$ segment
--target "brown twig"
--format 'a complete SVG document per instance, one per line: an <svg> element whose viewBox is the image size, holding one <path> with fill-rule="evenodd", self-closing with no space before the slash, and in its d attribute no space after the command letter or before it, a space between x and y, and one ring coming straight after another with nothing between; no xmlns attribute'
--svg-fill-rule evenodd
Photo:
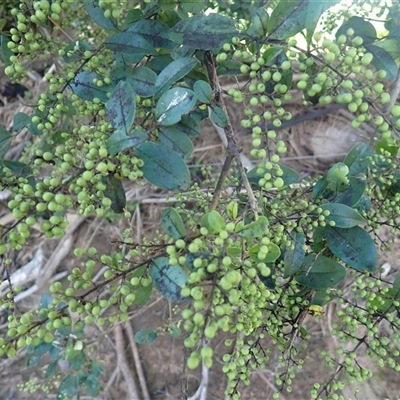
<svg viewBox="0 0 400 400"><path fill-rule="evenodd" d="M128 399L133 400L140 400L140 399L136 383L132 374L129 367L125 354L126 348L125 350L122 327L119 323L115 327L114 331L118 364L118 365L124 377L124 379L127 385Z"/></svg>
<svg viewBox="0 0 400 400"><path fill-rule="evenodd" d="M138 377L140 387L143 398L143 400L150 400L150 396L148 390L141 362L140 357L136 343L134 339L134 333L131 325L129 321L123 326L127 332L135 365L136 372Z"/></svg>

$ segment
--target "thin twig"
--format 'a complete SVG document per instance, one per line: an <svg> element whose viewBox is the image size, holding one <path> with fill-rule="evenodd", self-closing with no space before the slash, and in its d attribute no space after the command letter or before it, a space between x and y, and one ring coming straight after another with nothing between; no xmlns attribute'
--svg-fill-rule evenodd
<svg viewBox="0 0 400 400"><path fill-rule="evenodd" d="M135 381L128 364L125 353L126 351L124 344L122 327L118 323L115 327L114 331L116 347L118 363L120 369L124 377L124 379L127 385L128 395L128 400L140 400L140 399Z"/></svg>
<svg viewBox="0 0 400 400"><path fill-rule="evenodd" d="M207 398L207 393L209 378L209 368L208 368L204 365L204 361L202 361L202 378L198 388L193 396L189 397L188 400L206 400Z"/></svg>
<svg viewBox="0 0 400 400"><path fill-rule="evenodd" d="M135 365L136 372L138 376L140 386L143 397L143 400L150 400L150 396L148 390L141 362L138 350L136 343L134 339L134 333L131 325L129 321L123 326L127 332L130 344Z"/></svg>

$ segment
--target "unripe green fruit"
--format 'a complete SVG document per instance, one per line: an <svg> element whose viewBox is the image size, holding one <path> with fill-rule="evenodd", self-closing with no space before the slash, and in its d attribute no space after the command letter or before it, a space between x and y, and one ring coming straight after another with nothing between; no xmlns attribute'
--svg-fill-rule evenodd
<svg viewBox="0 0 400 400"><path fill-rule="evenodd" d="M187 361L187 365L189 369L195 369L199 366L201 358L197 352L196 353L192 353L189 357Z"/></svg>
<svg viewBox="0 0 400 400"><path fill-rule="evenodd" d="M394 105L390 111L391 115L395 117L400 117L400 105Z"/></svg>
<svg viewBox="0 0 400 400"><path fill-rule="evenodd" d="M207 358L205 357L211 358L213 355L213 349L211 347L207 346L206 346L202 348L200 353L202 358Z"/></svg>
<svg viewBox="0 0 400 400"><path fill-rule="evenodd" d="M278 82L281 80L282 76L280 72L276 71L272 76L273 81Z"/></svg>
<svg viewBox="0 0 400 400"><path fill-rule="evenodd" d="M366 53L361 59L361 63L363 66L367 66L368 65L372 62L373 58L373 55L370 53Z"/></svg>
<svg viewBox="0 0 400 400"><path fill-rule="evenodd" d="M248 73L250 69L250 67L248 65L244 64L243 63L240 67L240 72L244 74Z"/></svg>

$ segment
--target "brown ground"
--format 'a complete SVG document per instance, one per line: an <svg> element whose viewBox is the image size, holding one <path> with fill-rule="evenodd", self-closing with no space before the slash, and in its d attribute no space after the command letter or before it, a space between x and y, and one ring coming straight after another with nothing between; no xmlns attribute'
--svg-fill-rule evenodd
<svg viewBox="0 0 400 400"><path fill-rule="evenodd" d="M348 115L342 110L332 115L320 117L316 120L300 123L281 133L283 138L290 144L288 157L284 162L300 170L304 176L326 169L326 163L332 161L331 154L339 154L338 159L351 147L355 139L361 137L360 132L353 132L343 128L348 121ZM137 345L150 399L181 399L182 368L184 355L181 337L173 338L165 332L151 345ZM303 370L299 372L293 383L293 393L283 393L281 399L291 400L308 399L310 389L315 381L323 382L332 374L319 354L321 349L332 350L334 344L329 332L331 320L334 316L335 304L327 306L326 314L318 320L307 316L305 323L312 337L307 349L302 352L305 363ZM114 331L89 326L85 336L92 339L86 348L91 359L103 361L104 373L101 378L102 390L98 399L127 399L127 380L117 356ZM39 389L33 393L27 393L18 389L18 385L37 379L38 384L44 383L43 373L47 363L33 369L25 366L26 356L24 352L10 360L4 358L0 360L0 398L5 400L40 399L54 399L59 380L50 385L48 394ZM119 237L123 226L118 222L111 223L91 218L77 222L77 226L72 235L73 241L65 243L67 255L58 261L58 265L53 274L71 270L78 262L72 255L74 247L94 245L99 248L99 253L110 253L113 247L112 239ZM165 205L163 198L147 187L130 187L129 200L141 200L131 219L137 240L155 231L158 214ZM371 400L396 399L400 398L398 375L390 370L376 370L376 376L368 383L360 385L360 392L355 395L355 387L342 394L349 399ZM159 329L170 316L175 322L178 317L171 312L171 305L154 292L148 305L142 309L131 308L130 324L134 332L144 328ZM224 159L224 150L220 140L213 127L205 125L204 130L196 145L195 158L205 164L213 164L216 172ZM269 368L253 374L250 386L240 388L243 400L258 399L271 399L275 389L274 366L272 362ZM221 358L226 349L223 343L227 335L221 335L212 341L217 353L216 361L209 374L209 382L206 400L223 400L227 379L221 370L222 364ZM40 247L44 253L44 263L57 252L58 241L45 239L38 234L30 242L30 247L22 254L16 254L12 272L24 265L34 256ZM246 155L251 145L251 134L241 128L237 105L227 104L233 119L233 126L238 127L237 135ZM11 123L14 112L23 110L23 106L13 97L0 111L2 122ZM17 305L22 312L34 307L48 286L48 281L39 290ZM132 339L124 328L124 345L131 375L135 375L136 366L132 354ZM395 269L400 253L400 242L396 240L392 252L381 254L380 266L386 261ZM188 373L188 394L192 397L201 381L201 370ZM298 99L294 99L291 109L295 116L303 111ZM0 204L0 224L9 218L4 203ZM0 318L0 330L5 331L5 316ZM370 361L362 357L360 361L370 366ZM279 357L277 350L270 360ZM30 281L24 288L32 286Z"/></svg>

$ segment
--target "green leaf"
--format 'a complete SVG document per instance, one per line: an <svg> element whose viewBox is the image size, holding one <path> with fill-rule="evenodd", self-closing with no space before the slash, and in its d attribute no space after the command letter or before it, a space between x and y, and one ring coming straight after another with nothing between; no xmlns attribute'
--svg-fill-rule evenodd
<svg viewBox="0 0 400 400"><path fill-rule="evenodd" d="M360 178L354 177L349 177L349 187L338 195L334 200L335 203L339 203L344 204L350 207L354 206L361 198L364 193L366 188L366 184L365 180Z"/></svg>
<svg viewBox="0 0 400 400"><path fill-rule="evenodd" d="M277 46L271 46L263 52L262 56L267 64L271 63L274 59L275 59L282 53L283 49L283 47Z"/></svg>
<svg viewBox="0 0 400 400"><path fill-rule="evenodd" d="M19 112L15 114L13 120L13 131L19 131L24 128L28 126L31 122L31 117L26 114L22 112ZM1 143L1 139L0 138L0 143ZM0 134L1 136L1 132ZM1 144L0 145L1 148ZM1 154L0 156L1 158Z"/></svg>
<svg viewBox="0 0 400 400"><path fill-rule="evenodd" d="M308 1L301 0L297 0L289 2L286 0L280 0L278 4L274 9L270 17L268 30L269 34L268 39L279 39L283 40L293 36L305 28L305 24L307 16Z"/></svg>
<svg viewBox="0 0 400 400"><path fill-rule="evenodd" d="M69 83L69 87L72 92L80 97L85 100L91 101L95 98L99 98L103 102L108 101L107 92L111 92L114 86L110 84L99 87L93 82L95 78L96 79L101 80L102 78L101 76L92 71L83 71L76 75L73 82Z"/></svg>
<svg viewBox="0 0 400 400"><path fill-rule="evenodd" d="M176 87L169 90L161 96L157 103L155 111L155 116L159 124L165 126L173 125L180 121L183 115L188 113L196 103L196 95L192 90L181 87Z"/></svg>
<svg viewBox="0 0 400 400"><path fill-rule="evenodd" d="M223 230L224 230L226 225L224 218L215 210L213 210L203 215L200 222L201 226L202 227L206 228L210 234L217 234Z"/></svg>
<svg viewBox="0 0 400 400"><path fill-rule="evenodd" d="M136 108L135 94L130 84L125 81L120 81L111 94L110 99L106 103L106 115L108 120L115 129L124 133L129 131L134 119Z"/></svg>
<svg viewBox="0 0 400 400"><path fill-rule="evenodd" d="M206 4L205 0L180 0L180 2L179 3L183 10L184 11L188 13L194 14L198 13L202 11L206 5Z"/></svg>
<svg viewBox="0 0 400 400"><path fill-rule="evenodd" d="M190 18L184 19L174 26L170 31L170 38L178 44L182 44L195 49L205 50L220 49L225 42L229 42L233 36L237 35L237 31L235 27L235 22L229 18L216 13L212 13L208 15L196 15Z"/></svg>
<svg viewBox="0 0 400 400"><path fill-rule="evenodd" d="M168 147L153 143L142 143L136 149L136 155L144 161L144 165L142 169L145 178L151 183L162 189L169 190L188 190L190 183L190 173L184 160L176 153L169 148Z"/></svg>
<svg viewBox="0 0 400 400"><path fill-rule="evenodd" d="M303 233L294 231L291 234L294 244L294 248L287 247L284 254L284 278L287 278L295 274L302 264L304 260L305 256L305 252L303 246L305 243L305 237Z"/></svg>
<svg viewBox="0 0 400 400"><path fill-rule="evenodd" d="M76 377L70 374L68 374L61 382L58 388L57 393L57 399L73 398L71 397L74 396L78 389L78 383Z"/></svg>
<svg viewBox="0 0 400 400"><path fill-rule="evenodd" d="M157 20L153 19L141 19L131 24L128 29L129 32L140 34L143 37L156 48L171 49L176 45L169 37L169 27L163 23Z"/></svg>
<svg viewBox="0 0 400 400"><path fill-rule="evenodd" d="M370 44L364 44L365 48L374 56L371 63L377 71L382 70L386 71L386 79L391 80L391 81L395 80L398 74L398 67L391 54L384 49L380 47Z"/></svg>
<svg viewBox="0 0 400 400"><path fill-rule="evenodd" d="M45 373L45 379L47 379L51 378L54 374L57 368L58 362L58 360L51 362L48 366Z"/></svg>
<svg viewBox="0 0 400 400"><path fill-rule="evenodd" d="M212 106L211 109L210 118L214 124L220 127L220 128L224 128L228 126L229 122L228 121L228 117L225 111L221 108L217 106Z"/></svg>
<svg viewBox="0 0 400 400"><path fill-rule="evenodd" d="M102 178L102 182L106 185L106 189L104 191L104 196L112 200L111 209L116 213L122 213L126 205L126 198L125 191L120 180L116 178L112 175L108 175Z"/></svg>
<svg viewBox="0 0 400 400"><path fill-rule="evenodd" d="M194 67L197 64L198 60L192 57L183 57L168 64L161 72L158 76L155 82L154 91L154 96L155 98L159 97L167 91L171 86L182 78L190 72Z"/></svg>
<svg viewBox="0 0 400 400"><path fill-rule="evenodd" d="M111 79L116 83L122 80L126 80L132 87L135 93L142 97L146 98L153 96L154 89L154 85L157 78L157 74L148 67L140 66L133 68L123 65L124 66L119 66L113 69L110 74Z"/></svg>
<svg viewBox="0 0 400 400"><path fill-rule="evenodd" d="M145 286L140 286L135 292L135 297L134 304L138 306L142 306L148 303L148 301L150 298L152 293L153 285L152 283L148 285L144 287Z"/></svg>
<svg viewBox="0 0 400 400"><path fill-rule="evenodd" d="M12 171L16 173L17 177L18 176L24 177L28 179L28 183L33 187L35 187L35 181L33 176L33 172L32 168L28 165L19 161L7 160L4 159L0 161L0 172L4 166L8 168Z"/></svg>
<svg viewBox="0 0 400 400"><path fill-rule="evenodd" d="M2 32L7 23L7 19L5 18L0 18L0 32Z"/></svg>
<svg viewBox="0 0 400 400"><path fill-rule="evenodd" d="M299 179L299 175L296 171L289 167L285 165L280 164L279 166L283 173L284 174L279 177L284 180L284 185L289 185L294 183ZM255 167L247 173L248 179L251 184L259 186L259 183L261 176L257 174L257 167ZM266 172L270 173L272 177L278 177L276 169L267 169Z"/></svg>
<svg viewBox="0 0 400 400"><path fill-rule="evenodd" d="M192 117L188 116L183 116L179 122L175 125L175 128L178 129L190 137L197 137L199 136L201 131L199 123Z"/></svg>
<svg viewBox="0 0 400 400"><path fill-rule="evenodd" d="M326 222L335 221L335 227L340 228L350 228L358 225L364 222L363 217L356 211L352 208L346 205L338 203L329 204L321 205L322 210L328 210L331 214L325 217Z"/></svg>
<svg viewBox="0 0 400 400"><path fill-rule="evenodd" d="M119 53L136 56L141 58L148 55L157 55L157 52L150 42L149 42L142 36L138 34L126 31L128 32L121 32L111 36L104 43L105 47L111 50L116 53Z"/></svg>
<svg viewBox="0 0 400 400"><path fill-rule="evenodd" d="M108 30L116 29L116 22L114 18L108 18L104 16L104 10L99 5L99 0L85 0L83 3L84 8L93 21L94 22L101 27L105 29L110 29Z"/></svg>
<svg viewBox="0 0 400 400"><path fill-rule="evenodd" d="M159 133L158 137L161 145L165 146L170 148L181 156L184 160L188 160L191 156L194 149L193 143L187 135L181 131L173 127L164 127Z"/></svg>
<svg viewBox="0 0 400 400"><path fill-rule="evenodd" d="M382 41L374 43L374 46L381 48L388 52L392 58L392 59L397 60L400 58L400 35L397 40L394 38L382 40Z"/></svg>
<svg viewBox="0 0 400 400"><path fill-rule="evenodd" d="M349 175L357 175L361 173L366 173L369 165L370 165L370 161L368 159L372 154L367 144L362 142L355 145L353 147L349 152L345 158L343 162L349 167Z"/></svg>
<svg viewBox="0 0 400 400"><path fill-rule="evenodd" d="M164 54L166 55L161 54L156 57L152 58L146 65L147 67L156 73L159 73L165 68L172 62L173 62L173 59L170 54Z"/></svg>
<svg viewBox="0 0 400 400"><path fill-rule="evenodd" d="M305 258L301 267L295 277L296 281L307 288L318 290L328 289L334 286L343 280L346 275L346 269L336 261L322 255L310 254L305 257Z"/></svg>
<svg viewBox="0 0 400 400"><path fill-rule="evenodd" d="M336 33L336 39L341 35L346 35L347 30L351 27L354 31L354 36L360 36L363 40L364 45L372 42L377 39L377 34L374 26L369 22L364 20L364 18L356 16L352 16L349 20L340 27Z"/></svg>
<svg viewBox="0 0 400 400"><path fill-rule="evenodd" d="M10 41L6 35L2 34L0 36L0 58L6 66L7 66L11 65L10 58L10 57L15 54L9 49L7 45L9 41Z"/></svg>
<svg viewBox="0 0 400 400"><path fill-rule="evenodd" d="M180 337L182 334L181 329L175 324L173 324L169 327L171 328L170 335L174 338Z"/></svg>
<svg viewBox="0 0 400 400"><path fill-rule="evenodd" d="M371 208L372 207L372 203L370 198L364 194L360 199L353 207L358 211L361 213L364 212L368 212Z"/></svg>
<svg viewBox="0 0 400 400"><path fill-rule="evenodd" d="M217 74L218 76L222 76L226 75L231 76L240 75L241 73L240 68L242 64L240 62L233 60L228 59L224 61L219 63L218 62Z"/></svg>
<svg viewBox="0 0 400 400"><path fill-rule="evenodd" d="M185 236L185 229L183 221L176 209L172 207L168 207L161 212L161 217L160 222L162 227L166 234L168 234L171 238L175 239L179 239Z"/></svg>
<svg viewBox="0 0 400 400"><path fill-rule="evenodd" d="M392 291L392 295L393 299L399 299L400 297L400 271L398 271L396 275L396 277L393 283Z"/></svg>
<svg viewBox="0 0 400 400"><path fill-rule="evenodd" d="M3 158L9 150L11 141L12 139L12 135L4 128L0 126L0 158Z"/></svg>
<svg viewBox="0 0 400 400"><path fill-rule="evenodd" d="M259 237L265 234L267 230L269 223L268 219L264 216L260 216L257 220L245 225L237 224L235 230L235 231L240 237L248 239Z"/></svg>
<svg viewBox="0 0 400 400"><path fill-rule="evenodd" d="M143 143L147 140L147 135L144 131L134 130L127 134L121 131L118 131L111 135L107 140L107 150L110 155L114 155L125 150L136 146Z"/></svg>
<svg viewBox="0 0 400 400"><path fill-rule="evenodd" d="M158 335L157 332L151 329L142 329L135 333L134 338L136 343L141 344L150 344L155 341Z"/></svg>
<svg viewBox="0 0 400 400"><path fill-rule="evenodd" d="M262 39L266 37L268 28L269 20L269 15L266 10L262 6L256 10L251 19L251 23L249 29L247 30L247 34L258 39Z"/></svg>
<svg viewBox="0 0 400 400"><path fill-rule="evenodd" d="M65 63L68 63L78 61L83 59L84 57L84 52L88 50L93 52L93 48L89 43L77 41L71 43L64 48L65 55L62 58Z"/></svg>
<svg viewBox="0 0 400 400"><path fill-rule="evenodd" d="M177 265L171 266L167 257L160 257L153 260L150 270L150 274L154 286L163 296L172 301L177 302L184 302L190 299L181 295L181 290L187 281L187 275L181 266Z"/></svg>
<svg viewBox="0 0 400 400"><path fill-rule="evenodd" d="M273 243L269 243L267 246L268 248L268 252L266 256L263 260L263 262L267 263L271 263L275 261L279 258L281 254L281 250L280 249L277 245Z"/></svg>
<svg viewBox="0 0 400 400"><path fill-rule="evenodd" d="M327 226L325 232L325 237L329 248L334 255L346 263L351 267L359 271L375 271L377 263L377 252L375 243L367 232L359 226L355 226L349 229L345 229Z"/></svg>
<svg viewBox="0 0 400 400"><path fill-rule="evenodd" d="M193 89L196 95L199 102L203 103L208 104L211 102L212 98L212 89L208 82L201 80L195 82Z"/></svg>

